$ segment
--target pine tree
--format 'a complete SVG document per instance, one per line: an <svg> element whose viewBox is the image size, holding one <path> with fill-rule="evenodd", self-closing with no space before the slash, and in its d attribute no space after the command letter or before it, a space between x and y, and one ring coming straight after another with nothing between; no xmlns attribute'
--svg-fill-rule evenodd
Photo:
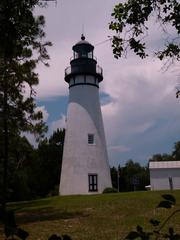
<svg viewBox="0 0 180 240"><path fill-rule="evenodd" d="M44 42L45 32L42 30L45 24L45 20L43 16L34 16L33 12L36 6L44 6L44 2L37 0L1 0L0 3L0 140L2 143L0 156L3 163L4 174L3 175L3 192L2 207L5 211L6 205L6 200L8 184L8 163L9 147L14 136L18 135L22 132L28 131L36 134L36 137L43 136L43 134L47 129L42 119L42 112L35 111L36 106L35 99L36 94L34 88L38 83L38 75L35 71L38 62L41 62L47 66L48 66L47 60L49 59L46 47L51 46L51 42Z"/></svg>

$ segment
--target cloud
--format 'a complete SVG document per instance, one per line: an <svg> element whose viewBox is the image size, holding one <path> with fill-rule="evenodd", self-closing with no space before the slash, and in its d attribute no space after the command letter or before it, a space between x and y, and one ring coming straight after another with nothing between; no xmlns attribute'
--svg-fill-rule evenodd
<svg viewBox="0 0 180 240"><path fill-rule="evenodd" d="M84 30L83 30L88 41L94 44L101 42L107 38L109 32L108 27L108 22L110 22L111 16L111 12L117 0L105 1L99 0L101 1L92 0L89 2L82 0L78 0L76 4L73 0L62 2L56 6L55 8L53 4L49 4L48 8L40 9L36 9L36 15L42 14L45 16L46 22L45 33L46 31L46 39L52 41L53 46L47 49L50 56L50 66L48 69L41 64L38 65L37 71L39 74L39 78L40 80L36 90L37 92L37 98L41 99L54 96L64 95L68 95L68 86L64 79L64 71L66 67L70 64L70 57L73 55L72 48L73 45L80 40L81 35L82 31L82 26L84 26Z"/></svg>
<svg viewBox="0 0 180 240"><path fill-rule="evenodd" d="M128 129L130 131L128 132L135 133L143 133L150 129L152 126L153 128L154 122L155 121L150 121L152 122L146 122L140 123L136 125L135 124L132 128Z"/></svg>
<svg viewBox="0 0 180 240"><path fill-rule="evenodd" d="M142 156L149 156L163 150L164 152L168 152L171 147L173 142L178 138L180 126L180 118L179 105L175 96L175 91L176 79L173 72L171 71L163 73L161 70L161 63L157 60L152 61L148 60L142 61L131 57L128 62L121 60L118 62L119 66L115 65L112 72L107 74L111 75L111 79L105 77L102 88L110 97L112 101L102 107L103 116L108 146L127 146L132 150L127 152L127 154L113 154L109 151L110 158L119 161L123 160L124 158L131 159L129 158L136 159L141 162L149 159L142 158Z"/></svg>
<svg viewBox="0 0 180 240"><path fill-rule="evenodd" d="M108 149L111 151L123 153L125 152L129 152L131 149L129 147L123 146L110 146Z"/></svg>
<svg viewBox="0 0 180 240"><path fill-rule="evenodd" d="M68 63L68 52L69 52L66 47L62 43L58 50L58 48L57 47L50 50L49 50L51 57L50 63L50 67L44 67L43 65L39 65L38 69L39 79L40 79L39 84L36 89L38 99L44 99L62 95L67 95L68 87L64 80L64 70L66 67Z"/></svg>
<svg viewBox="0 0 180 240"><path fill-rule="evenodd" d="M60 119L57 120L52 122L50 126L50 131L52 134L54 130L55 132L58 128L61 129L62 129L66 127L66 116L65 115L61 115Z"/></svg>
<svg viewBox="0 0 180 240"><path fill-rule="evenodd" d="M132 53L128 53L128 58L118 60L114 59L111 46L111 42L106 42L95 46L94 53L98 60L98 64L103 67L104 76L104 80L100 85L100 92L102 109L110 161L117 163L131 158L141 162L148 160L148 157L158 152L167 152L171 149L173 144L180 137L180 118L179 103L175 97L175 88L177 84L177 73L179 73L179 64L176 71L170 69L164 73L161 69L162 62L152 57L142 60L137 57ZM60 3L55 9L52 5L47 9L44 9L47 21L47 39L53 40L54 46L48 50L51 57L49 69L39 65L37 70L40 78L40 83L37 88L37 95L38 99L48 99L52 97L68 95L68 86L64 79L64 70L70 63L70 58L72 55L72 45L76 43L80 38L82 25L84 23L85 34L88 41L95 45L109 38L107 36L112 34L108 29L108 22L110 22L111 14L114 4L120 2L114 0L110 1L94 0L87 2L83 0L77 0L77 3L71 0ZM147 46L151 49L160 49L162 45L162 35L159 34L159 25L156 30L154 22L150 22L151 31L147 40ZM55 129L65 127L65 116L62 114L58 120L53 120L48 127L52 133ZM63 112L59 104L50 107L55 111L57 106L59 111ZM87 8L87 4L90 11L85 11Z"/></svg>

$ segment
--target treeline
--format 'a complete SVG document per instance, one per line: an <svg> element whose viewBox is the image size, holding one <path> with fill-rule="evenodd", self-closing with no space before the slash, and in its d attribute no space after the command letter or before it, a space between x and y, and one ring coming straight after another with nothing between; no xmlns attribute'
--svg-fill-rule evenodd
<svg viewBox="0 0 180 240"><path fill-rule="evenodd" d="M46 138L40 142L37 148L34 148L29 142L26 137L17 135L11 138L9 146L8 182L8 201L13 201L28 200L47 197L48 196L57 195L58 193L61 169L65 133L65 129L58 129L48 138ZM130 160L124 165L126 166L111 167L112 186L121 192L128 191L134 191L145 190L145 186L149 184L149 170L148 166L142 166L138 163ZM173 150L171 154L157 154L153 155L150 161L165 161L180 160L180 142L176 142ZM0 199L2 195L2 187L3 183L2 179L3 173L3 165L0 161ZM3 144L0 144L0 156L2 155L3 149ZM0 141L1 143L1 136Z"/></svg>
<svg viewBox="0 0 180 240"><path fill-rule="evenodd" d="M111 169L111 173L112 183L113 187L120 191L126 191L141 190L145 190L145 186L149 185L150 183L149 170L148 165L145 167L136 162L133 162L133 160L129 160L124 167L119 166L117 167L112 167ZM174 144L173 151L169 154L163 153L165 154L159 154L159 153L152 156L149 160L150 161L180 161L180 141L179 141Z"/></svg>
<svg viewBox="0 0 180 240"><path fill-rule="evenodd" d="M29 142L26 137L17 135L11 138L12 139L9 146L8 182L8 191L7 201L17 201L28 200L47 197L48 196L57 195L58 193L61 169L65 133L65 129L58 129L48 138L46 138L40 142L37 148L34 148ZM126 163L125 167L111 168L111 174L113 187L121 191L144 190L145 185L149 185L149 174L148 167L142 167L141 165L130 160ZM3 183L2 179L3 173L3 166L1 161L0 168L0 196L2 196L2 187ZM0 145L0 155L3 150L2 145Z"/></svg>
<svg viewBox="0 0 180 240"><path fill-rule="evenodd" d="M41 141L36 149L29 143L26 137L18 136L11 138L12 140L9 146L9 153L8 176L8 193L7 200L10 201L29 200L56 194L57 196L60 177L61 164L62 158L64 140L65 130L63 129L58 129L48 138L46 138L42 141ZM0 196L2 196L2 180L3 166L1 163L0 168ZM0 147L0 153L2 150Z"/></svg>
<svg viewBox="0 0 180 240"><path fill-rule="evenodd" d="M116 168L117 167L112 167L111 170L112 186L120 192L139 190L145 190L145 186L148 185L149 185L150 178L149 177L149 171L148 166L146 167L142 166L138 163L137 162L133 162L133 160L129 160L124 167L121 167L120 165Z"/></svg>
<svg viewBox="0 0 180 240"><path fill-rule="evenodd" d="M173 151L169 154L157 154L153 155L151 159L148 161L180 161L180 141L179 141L175 143L173 149Z"/></svg>

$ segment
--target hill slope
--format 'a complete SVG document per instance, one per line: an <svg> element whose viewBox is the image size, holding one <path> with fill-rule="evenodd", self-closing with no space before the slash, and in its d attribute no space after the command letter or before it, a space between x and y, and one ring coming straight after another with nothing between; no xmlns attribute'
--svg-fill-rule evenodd
<svg viewBox="0 0 180 240"><path fill-rule="evenodd" d="M15 203L9 204L9 208L14 209L16 213L17 224L30 233L29 240L41 239L42 240L47 239L50 235L55 234L59 235L63 234L67 234L71 236L73 240L86 240L123 239L129 231L133 230L138 224L150 230L152 226L147 222L151 218L163 219L173 210L155 209L155 208L161 199L161 195L168 192L152 192L133 192L129 193L107 194L87 196L68 196L48 198L34 201ZM169 226L173 226L180 234L180 227L178 223L180 222L180 214L169 222ZM180 203L180 191L174 191L169 193L172 194L176 197L177 202ZM0 239L4 239L2 225L0 227Z"/></svg>

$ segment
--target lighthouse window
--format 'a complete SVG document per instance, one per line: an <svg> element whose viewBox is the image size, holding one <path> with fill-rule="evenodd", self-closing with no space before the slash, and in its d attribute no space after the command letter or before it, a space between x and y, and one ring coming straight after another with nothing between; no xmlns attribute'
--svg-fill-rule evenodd
<svg viewBox="0 0 180 240"><path fill-rule="evenodd" d="M89 192L97 192L98 190L98 175L96 174L90 174L88 175L89 179Z"/></svg>
<svg viewBox="0 0 180 240"><path fill-rule="evenodd" d="M88 144L94 144L94 134L88 134Z"/></svg>
<svg viewBox="0 0 180 240"><path fill-rule="evenodd" d="M82 57L87 57L87 53L86 52L82 52Z"/></svg>
<svg viewBox="0 0 180 240"><path fill-rule="evenodd" d="M93 58L93 52L89 52L88 54L88 58Z"/></svg>
<svg viewBox="0 0 180 240"><path fill-rule="evenodd" d="M74 59L78 58L79 56L80 55L76 52L74 52Z"/></svg>

